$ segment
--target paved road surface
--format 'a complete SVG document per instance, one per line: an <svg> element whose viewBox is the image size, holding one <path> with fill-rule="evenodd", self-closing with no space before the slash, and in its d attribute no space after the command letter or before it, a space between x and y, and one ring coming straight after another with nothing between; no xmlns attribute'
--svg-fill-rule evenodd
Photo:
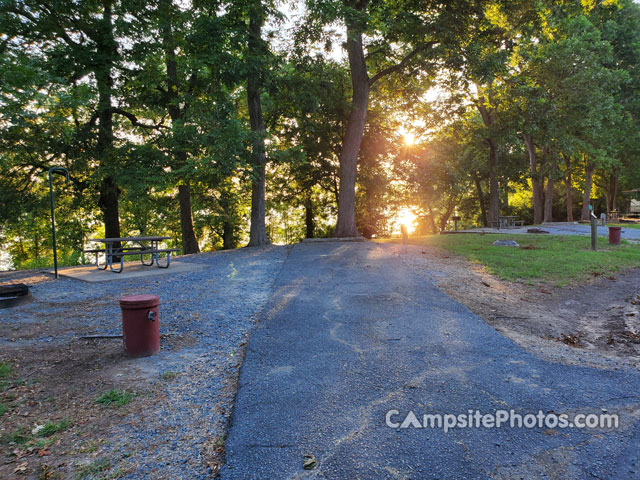
<svg viewBox="0 0 640 480"><path fill-rule="evenodd" d="M590 225L582 224L548 224L542 226L543 230L548 230L551 234L566 235L591 235L591 229ZM640 240L640 229L622 227L622 238L627 239ZM598 235L608 236L608 226L598 226Z"/></svg>
<svg viewBox="0 0 640 480"><path fill-rule="evenodd" d="M536 227L547 231L553 235L576 235L591 236L591 229L590 225L584 224L562 223L554 223L552 224L544 224ZM508 234L526 234L528 229L533 227L529 226L519 228L499 229L491 228L483 228L473 229L479 232L501 233ZM626 227L622 227L621 238L640 241L640 229ZM609 232L607 226L597 226L599 236L608 236Z"/></svg>
<svg viewBox="0 0 640 480"><path fill-rule="evenodd" d="M277 279L277 290L250 339L240 379L232 426L227 441L227 464L222 471L222 479L254 479L319 478L335 479L530 478L640 478L640 372L628 370L612 371L552 364L527 353L438 289L431 282L428 274L411 265L411 256L420 253L402 245L380 245L369 243L296 244ZM455 429L446 433L437 429L395 429L385 426L385 413L393 408L401 413L393 421L412 411L421 419L424 413L457 414L477 409L487 414L501 408L522 413L600 413L603 408L620 415L621 428L614 430L477 428ZM319 465L311 471L302 470L304 453L316 456Z"/></svg>

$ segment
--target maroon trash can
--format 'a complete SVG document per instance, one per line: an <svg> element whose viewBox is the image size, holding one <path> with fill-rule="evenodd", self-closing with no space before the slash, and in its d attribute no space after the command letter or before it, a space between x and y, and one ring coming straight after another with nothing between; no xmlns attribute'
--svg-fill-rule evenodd
<svg viewBox="0 0 640 480"><path fill-rule="evenodd" d="M621 227L610 226L609 229L609 244L614 245L620 245L621 241Z"/></svg>
<svg viewBox="0 0 640 480"><path fill-rule="evenodd" d="M122 311L123 341L124 351L126 355L134 357L150 356L158 352L160 348L159 325L159 317L158 313L159 297L155 295L149 295L144 294L123 297L119 300Z"/></svg>

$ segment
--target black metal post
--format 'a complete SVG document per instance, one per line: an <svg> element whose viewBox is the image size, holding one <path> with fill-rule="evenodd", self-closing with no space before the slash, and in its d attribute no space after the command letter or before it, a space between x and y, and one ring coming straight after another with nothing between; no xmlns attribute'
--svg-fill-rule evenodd
<svg viewBox="0 0 640 480"><path fill-rule="evenodd" d="M54 205L54 198L52 176L53 173L58 173L66 175L66 181L69 182L69 174L67 169L62 167L51 167L48 172L48 176L50 191L50 206L51 214L52 236L53 251L54 261L54 268L55 278L58 279L57 247L56 238L55 224Z"/></svg>

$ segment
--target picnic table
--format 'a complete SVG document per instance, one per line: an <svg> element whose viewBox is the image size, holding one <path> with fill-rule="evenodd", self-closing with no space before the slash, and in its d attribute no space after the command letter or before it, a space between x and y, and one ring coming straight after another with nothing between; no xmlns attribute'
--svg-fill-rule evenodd
<svg viewBox="0 0 640 480"><path fill-rule="evenodd" d="M498 229L503 228L512 228L523 225L523 220L518 220L518 216L499 216L498 221L494 221L490 222L490 226L498 228Z"/></svg>
<svg viewBox="0 0 640 480"><path fill-rule="evenodd" d="M85 253L96 253L96 265L99 270L106 270L107 268L116 273L120 273L124 267L124 256L139 255L142 266L151 266L155 263L159 268L168 268L170 264L170 257L171 253L180 250L176 248L159 248L162 241L172 238L165 236L141 236L139 237L103 238L89 240L90 242L103 244L104 248L85 250ZM166 262L163 266L160 261L160 253L166 253ZM120 262L120 268L116 270L113 266L114 259ZM99 256L102 253L105 257L104 265L100 265ZM145 261L144 255L150 255L150 261Z"/></svg>

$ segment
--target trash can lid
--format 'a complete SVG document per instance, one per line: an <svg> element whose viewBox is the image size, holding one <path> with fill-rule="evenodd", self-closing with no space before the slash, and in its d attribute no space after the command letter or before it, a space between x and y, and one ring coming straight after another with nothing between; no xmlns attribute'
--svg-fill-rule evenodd
<svg viewBox="0 0 640 480"><path fill-rule="evenodd" d="M141 295L136 295L121 297L119 301L122 308L134 309L139 308L150 308L155 307L159 305L160 300L159 296L155 295L145 294L139 294Z"/></svg>

